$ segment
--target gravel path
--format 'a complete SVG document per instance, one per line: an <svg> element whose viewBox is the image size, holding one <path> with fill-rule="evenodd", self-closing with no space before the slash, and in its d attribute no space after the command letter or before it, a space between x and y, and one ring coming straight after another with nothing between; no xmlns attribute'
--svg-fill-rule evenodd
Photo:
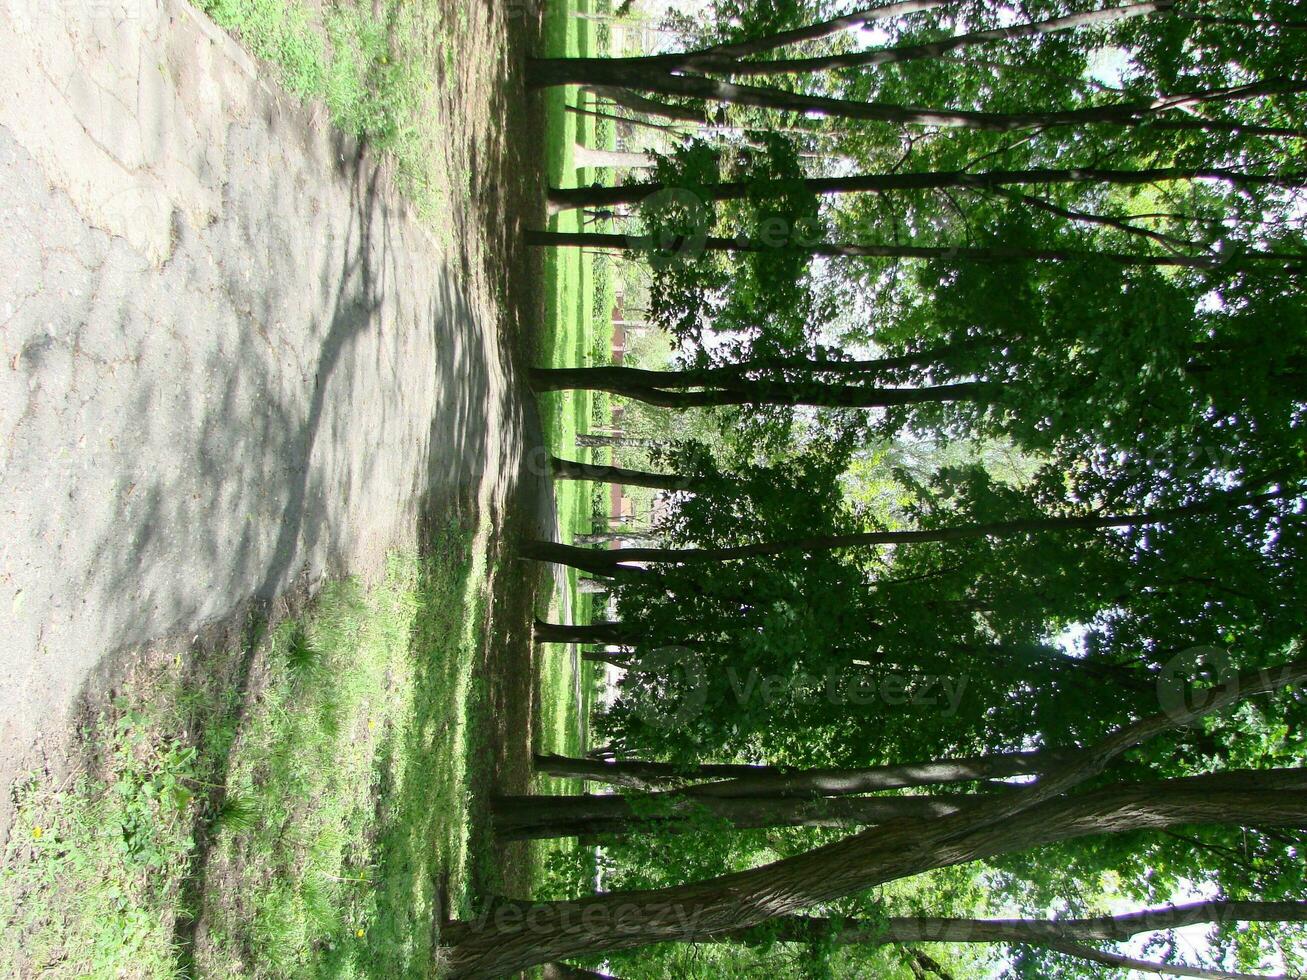
<svg viewBox="0 0 1307 980"><path fill-rule="evenodd" d="M522 414L503 341L503 314L467 240L478 236L461 209L438 241L408 214L382 166L327 126L321 109L306 108L265 82L241 48L181 0L3 1L0 16L7 53L0 65L0 580L0 789L52 751L98 664L112 651L196 631L326 573L374 574L388 547L412 541L417 517L426 505L459 495L490 516L505 497L521 460ZM450 175L476 155L476 142L451 139Z"/></svg>

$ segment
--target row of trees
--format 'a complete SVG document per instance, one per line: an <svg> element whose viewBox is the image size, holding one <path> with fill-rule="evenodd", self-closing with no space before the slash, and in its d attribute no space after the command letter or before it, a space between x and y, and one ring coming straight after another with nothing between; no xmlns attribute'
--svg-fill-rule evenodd
<svg viewBox="0 0 1307 980"><path fill-rule="evenodd" d="M1220 920L1216 941L1240 971L1183 963L1172 945L1149 968L1182 976L1247 976L1268 961L1299 967L1289 922L1301 921L1307 789L1301 738L1304 514L1307 317L1301 300L1306 62L1301 21L1284 5L1146 2L1090 9L1057 0L1006 8L925 0L854 9L838 4L719 0L706 21L680 24L686 49L632 57L535 60L535 85L576 84L686 134L644 180L618 186L551 190L551 209L587 208L615 230L531 234L540 245L604 247L644 255L651 271L650 316L676 339L677 364L534 370L536 390L600 390L669 412L712 412L721 435L658 447L641 468L554 459L558 478L624 481L665 491L672 504L652 547L598 548L532 541L526 556L571 566L607 583L617 618L586 625L539 623L539 640L590 645L587 656L625 669L614 703L594 721L608 744L603 759L539 759L541 773L608 784L611 793L499 799L494 820L504 838L572 837L600 845L607 891L503 906L443 931L456 976L496 976L542 962L559 974L606 962L627 976L660 975L690 946L808 949L803 971L922 942L1006 944L1011 975L1067 976L1147 965L1111 944L1143 931ZM946 906L962 873L1026 918L905 914L882 896L923 875ZM1196 887L1212 901L1116 918L1046 914L1103 892L1110 876L1120 894L1152 907ZM978 449L967 462L911 467L882 461L960 444ZM899 961L912 976L947 976L947 964L916 946ZM984 446L1008 446L1021 466L996 466Z"/></svg>

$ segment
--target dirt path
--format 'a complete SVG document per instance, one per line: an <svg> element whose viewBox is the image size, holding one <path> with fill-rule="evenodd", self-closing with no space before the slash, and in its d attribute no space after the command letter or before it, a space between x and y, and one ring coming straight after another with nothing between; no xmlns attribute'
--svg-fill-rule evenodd
<svg viewBox="0 0 1307 980"><path fill-rule="evenodd" d="M507 351L512 316L484 260L485 207L472 208L496 131L452 118L449 152L450 221L438 240L410 216L378 161L329 128L322 109L305 108L266 82L239 46L181 0L133 0L123 3L0 3L0 92L0 525L0 786L53 752L81 693L109 651L203 629L238 614L248 603L342 571L370 575L388 548L413 539L417 517L433 501L459 496L492 520L515 478L522 452L522 411ZM447 111L492 114L503 95L503 25L484 11L473 14L464 76L450 87Z"/></svg>

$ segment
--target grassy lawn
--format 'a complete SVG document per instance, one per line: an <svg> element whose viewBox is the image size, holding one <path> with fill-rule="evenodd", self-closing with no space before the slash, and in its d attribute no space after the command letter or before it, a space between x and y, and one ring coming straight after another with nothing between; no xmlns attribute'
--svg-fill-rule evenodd
<svg viewBox="0 0 1307 980"><path fill-rule="evenodd" d="M615 278L610 262L574 249L551 250L545 257L545 330L537 346L540 362L559 367L610 362ZM540 750L569 755L584 751L584 722L595 699L596 673L589 664L575 660L570 648L552 644L542 647L540 682ZM551 88L544 93L547 177L551 186L575 186L610 177L604 172L575 166L573 147L577 143L600 148L615 147L612 122L566 110L580 103L577 88ZM609 421L608 397L595 398L591 392L561 392L540 396L540 413L547 443L555 455L585 460L598 459L590 450L576 447L575 436ZM606 0L557 0L546 7L544 52L553 56L587 56L608 54L606 30L594 21L574 17L574 13L609 9ZM537 883L538 897L562 897L592 877L589 855L570 841L550 841L534 845L540 874ZM560 480L554 484L561 541L571 541L575 534L590 531L596 506L608 513L608 485ZM551 621L561 619L565 604L574 622L589 622L593 614L591 596L578 592L576 571L568 568L563 593L555 593L544 612ZM580 792L580 782L537 779L537 791L552 793ZM550 230L577 230L582 226L576 211L549 218Z"/></svg>
<svg viewBox="0 0 1307 980"><path fill-rule="evenodd" d="M350 581L329 586L305 614L268 629L250 651L231 649L187 675L180 656L139 670L86 741L97 750L82 771L57 786L34 781L24 788L0 880L0 927L11 939L0 954L4 976L426 977L433 959L436 888L445 886L455 915L467 914L474 882L466 845L470 757L475 752L478 693L470 678L484 620L484 556L471 553L469 529L449 526L433 543L431 558L393 555L383 581L368 590ZM245 694L230 683L235 663L251 662Z"/></svg>

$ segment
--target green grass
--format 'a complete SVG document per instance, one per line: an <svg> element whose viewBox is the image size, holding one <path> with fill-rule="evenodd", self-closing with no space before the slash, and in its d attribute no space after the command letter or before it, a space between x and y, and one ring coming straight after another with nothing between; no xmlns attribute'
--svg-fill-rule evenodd
<svg viewBox="0 0 1307 980"><path fill-rule="evenodd" d="M305 99L322 99L328 106L334 126L390 154L395 161L398 182L423 219L434 228L444 228L439 219L449 191L442 170L444 135L436 125L439 84L452 73L456 37L466 24L466 13L448 14L449 7L438 0L341 0L317 4L303 0L197 0L198 6L224 28L235 34L250 52L271 64L281 85Z"/></svg>
<svg viewBox="0 0 1307 980"><path fill-rule="evenodd" d="M575 249L551 250L545 257L545 329L538 341L538 358L552 366L570 366L610 362L615 277L611 263ZM545 645L540 660L540 749L563 754L577 754L585 749L584 723L594 702L596 671L587 663L574 664L568 647ZM545 91L546 168L550 186L587 184L606 175L574 164L575 143L611 149L615 144L611 122L566 111L566 105L578 106L578 90L568 87ZM607 397L576 391L541 395L540 410L546 441L556 455L586 460L594 459L590 451L576 448L575 436L611 419ZM544 52L553 56L584 56L607 53L598 23L573 16L575 12L599 10L602 0L561 0L546 7ZM549 841L533 847L539 874L536 887L539 897L560 897L593 877L591 856L570 841ZM554 484L561 541L571 541L574 534L591 530L596 485L606 504L608 486L560 480ZM573 622L589 622L593 614L591 596L579 593L575 570L568 569L565 591ZM537 779L537 792L560 793L580 791L579 782ZM576 212L569 212L550 218L550 230L578 230L582 225ZM546 614L551 620L561 617L563 595L552 596Z"/></svg>
<svg viewBox="0 0 1307 980"><path fill-rule="evenodd" d="M576 249L551 250L545 257L545 328L539 342L539 357L553 367L610 362L614 281L610 263ZM546 151L547 178L553 187L590 183L601 176L600 172L574 166L574 144L612 148L614 137L610 122L566 111L566 106L579 104L577 88L553 88L545 91ZM542 665L542 741L548 750L563 752L578 749L578 712L584 712L589 681L579 682L561 647L548 646ZM597 407L603 420L609 417L606 396L599 405L591 392L573 391L542 395L540 409L546 440L556 455L591 460L591 451L576 448L575 435L593 429ZM594 0L568 0L546 6L544 53L554 56L589 56L606 51L597 22L572 16L578 11L591 12L600 6ZM554 484L561 540L570 541L574 534L592 529L593 484L561 480ZM577 591L575 570L567 570L568 600L574 621L585 622L592 616L591 598ZM577 230L582 226L576 211L550 218L551 230ZM557 616L562 608L556 596L548 615ZM580 704L575 694L579 686L584 696Z"/></svg>
<svg viewBox="0 0 1307 980"><path fill-rule="evenodd" d="M470 914L476 861L468 855L469 758L475 753L479 695L471 679L483 616L484 555L471 553L469 532L453 526L437 537L431 557L392 556L384 580L368 590L351 581L329 585L303 618L282 622L259 642L245 699L220 683L197 687L184 678L180 658L139 678L102 722L94 741L101 754L89 771L59 786L33 781L24 788L0 879L0 927L11 940L0 953L0 975L175 977L427 977L434 959L436 888L446 883L454 916ZM193 951L176 940L201 913L206 929Z"/></svg>

